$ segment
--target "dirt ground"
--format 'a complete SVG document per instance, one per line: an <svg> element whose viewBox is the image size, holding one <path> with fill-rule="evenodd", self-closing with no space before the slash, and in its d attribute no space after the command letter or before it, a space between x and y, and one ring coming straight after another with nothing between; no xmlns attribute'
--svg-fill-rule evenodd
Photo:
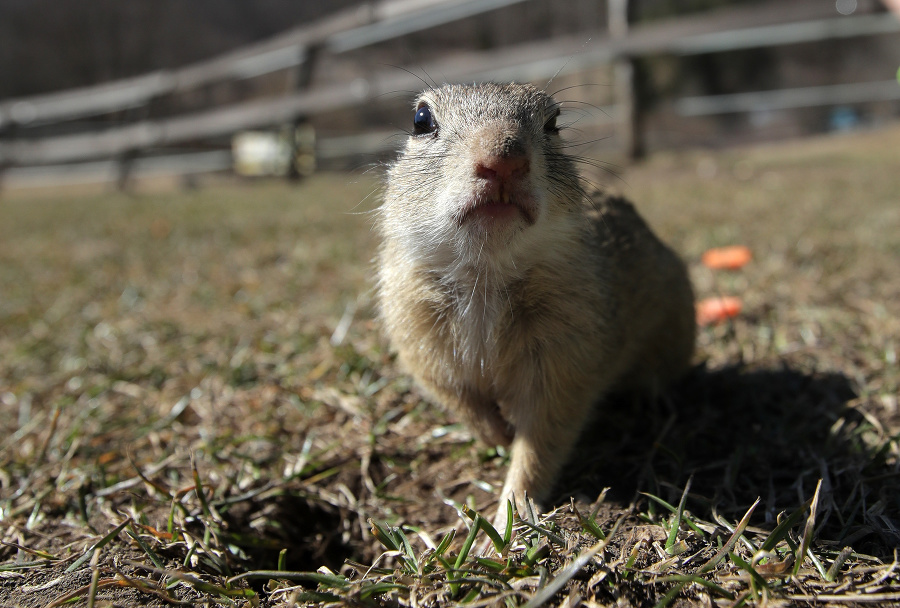
<svg viewBox="0 0 900 608"><path fill-rule="evenodd" d="M900 602L896 549L900 542L900 366L900 127L735 150L666 153L594 180L630 197L652 225L688 261L698 298L739 295L744 309L733 321L701 329L695 370L657 403L616 395L601 405L557 488L556 514L518 532L525 548L511 546L503 562L441 560L440 539L457 530L447 554L460 554L471 520L460 511L464 503L488 514L506 467L506 454L475 442L451 417L425 401L396 367L374 321L371 259L376 246L372 214L378 203L378 170L318 175L300 184L216 180L192 190L141 190L131 193L46 191L0 193L0 437L0 605L275 605L344 603L382 605L521 604L547 588L551 604L617 605L861 604ZM705 249L734 243L749 246L754 259L739 271L711 271L699 262ZM584 515L609 537L594 557L568 572L567 566L596 542ZM385 525L398 549L373 534L370 519ZM685 507L672 515L660 500ZM795 573L789 560L804 555Z"/></svg>

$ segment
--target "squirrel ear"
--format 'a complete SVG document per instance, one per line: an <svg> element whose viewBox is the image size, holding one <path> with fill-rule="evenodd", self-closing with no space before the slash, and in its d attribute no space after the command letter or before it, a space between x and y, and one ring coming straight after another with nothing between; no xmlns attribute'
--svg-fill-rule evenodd
<svg viewBox="0 0 900 608"><path fill-rule="evenodd" d="M437 125L433 117L430 107L423 102L417 107L414 117L414 134L418 135L431 133L437 130Z"/></svg>

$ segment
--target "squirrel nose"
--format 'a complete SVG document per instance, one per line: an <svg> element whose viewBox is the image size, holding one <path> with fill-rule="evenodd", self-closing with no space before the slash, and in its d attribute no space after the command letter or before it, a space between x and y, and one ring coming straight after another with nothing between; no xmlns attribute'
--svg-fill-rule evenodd
<svg viewBox="0 0 900 608"><path fill-rule="evenodd" d="M530 169L530 161L524 153L508 155L500 155L496 154L486 155L476 160L475 165L475 173L477 177L494 182L506 182L513 181L527 175Z"/></svg>

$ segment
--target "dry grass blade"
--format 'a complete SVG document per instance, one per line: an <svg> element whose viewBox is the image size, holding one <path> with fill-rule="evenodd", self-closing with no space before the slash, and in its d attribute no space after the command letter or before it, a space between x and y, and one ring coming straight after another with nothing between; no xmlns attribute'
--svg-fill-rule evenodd
<svg viewBox="0 0 900 608"><path fill-rule="evenodd" d="M60 558L44 551L36 550L17 543L0 540L0 544L10 547L15 548L20 551L51 561L58 561L62 558Z"/></svg>
<svg viewBox="0 0 900 608"><path fill-rule="evenodd" d="M100 550L96 548L91 560L91 568L92 572L90 585L88 590L87 607L90 608L94 608L97 591L97 586L99 581L100 573L98 565L100 554Z"/></svg>
<svg viewBox="0 0 900 608"><path fill-rule="evenodd" d="M848 546L843 548L833 561L826 574L826 580L832 582L837 579L844 564L853 552L851 547Z"/></svg>
<svg viewBox="0 0 900 608"><path fill-rule="evenodd" d="M199 591L226 598L252 598L256 597L256 593L250 589L230 589L224 586L205 581L190 573L169 569L158 569L149 565L130 561L126 562L132 565L137 566L145 570L151 571L189 584Z"/></svg>
<svg viewBox="0 0 900 608"><path fill-rule="evenodd" d="M206 515L209 519L215 521L207 499L195 460L194 454L191 454L191 468L194 484L194 489L200 503L204 515Z"/></svg>
<svg viewBox="0 0 900 608"><path fill-rule="evenodd" d="M46 608L56 608L70 602L75 599L90 593L102 588L112 586L121 586L123 581L113 578L101 579L96 581L92 580L90 584L71 591L55 599L46 605Z"/></svg>
<svg viewBox="0 0 900 608"><path fill-rule="evenodd" d="M866 594L852 593L844 594L820 594L816 595L798 594L793 594L787 595L785 599L798 602L808 602L842 604L878 604L883 606L887 606L895 602L900 602L900 592Z"/></svg>
<svg viewBox="0 0 900 608"><path fill-rule="evenodd" d="M278 570L273 570L269 571L253 571L245 572L227 579L228 585L241 580L266 579L278 579L296 582L312 582L332 588L345 589L349 588L349 582L347 578L340 575L327 574L318 572L297 572Z"/></svg>
<svg viewBox="0 0 900 608"><path fill-rule="evenodd" d="M93 495L99 498L113 495L119 492L138 486L141 482L146 480L148 475L153 475L171 464L180 457L178 454L169 454L165 459L151 466L144 472L138 471L138 475L104 488L98 489Z"/></svg>
<svg viewBox="0 0 900 608"><path fill-rule="evenodd" d="M887 567L879 568L879 575L873 580L866 585L864 585L864 588L871 587L877 587L890 578L895 575L895 572L900 562L898 562L898 550L896 547L893 551L893 561Z"/></svg>
<svg viewBox="0 0 900 608"><path fill-rule="evenodd" d="M758 497L745 514L726 543L704 564L699 568L698 572L703 573L710 571L730 552L748 525L750 517L760 501Z"/></svg>
<svg viewBox="0 0 900 608"><path fill-rule="evenodd" d="M56 432L61 412L61 410L57 405L54 410L51 416L50 426L48 430L47 435L42 444L36 460L36 465L40 465L44 463L50 443Z"/></svg>
<svg viewBox="0 0 900 608"><path fill-rule="evenodd" d="M819 497L822 484L821 478L817 484L810 508L810 512L805 525L801 539L801 543L796 555L793 573L796 576L799 572L810 546L815 525Z"/></svg>
<svg viewBox="0 0 900 608"><path fill-rule="evenodd" d="M135 589L142 593L155 596L168 604L180 606L193 605L192 602L181 601L171 595L169 590L160 586L160 581L129 576L124 573L118 568L113 565L113 569L120 578L121 586L127 586Z"/></svg>

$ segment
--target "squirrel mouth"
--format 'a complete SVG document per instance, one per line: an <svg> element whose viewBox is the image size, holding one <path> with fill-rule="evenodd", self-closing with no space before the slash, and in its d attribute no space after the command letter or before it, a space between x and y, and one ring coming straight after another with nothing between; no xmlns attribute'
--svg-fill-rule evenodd
<svg viewBox="0 0 900 608"><path fill-rule="evenodd" d="M484 224L505 224L521 217L529 226L535 223L534 214L529 196L511 196L507 190L496 195L487 197L481 196L472 196L461 209L456 220L460 226L471 221L477 221Z"/></svg>

